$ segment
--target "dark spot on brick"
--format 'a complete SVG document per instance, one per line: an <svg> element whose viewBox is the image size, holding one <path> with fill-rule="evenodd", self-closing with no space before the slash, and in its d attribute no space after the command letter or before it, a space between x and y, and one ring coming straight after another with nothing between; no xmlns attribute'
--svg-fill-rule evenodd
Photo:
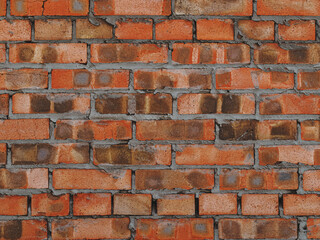
<svg viewBox="0 0 320 240"><path fill-rule="evenodd" d="M211 83L211 78L209 74L207 75L199 74L195 73L191 73L193 74L190 74L188 79L189 83L189 86L193 88L210 89Z"/></svg>
<svg viewBox="0 0 320 240"><path fill-rule="evenodd" d="M314 165L320 165L320 149L315 149L314 152Z"/></svg>
<svg viewBox="0 0 320 240"><path fill-rule="evenodd" d="M193 139L198 139L202 138L203 134L204 127L202 122L194 121L191 122L186 124L186 128L187 128L186 132L187 134L186 138Z"/></svg>
<svg viewBox="0 0 320 240"><path fill-rule="evenodd" d="M62 196L63 195L54 195L50 193L47 194L48 199L52 200L56 200L55 201L60 199Z"/></svg>
<svg viewBox="0 0 320 240"><path fill-rule="evenodd" d="M231 140L235 138L235 133L233 128L231 124L231 123L229 124L221 124L219 134L219 138L222 140Z"/></svg>
<svg viewBox="0 0 320 240"><path fill-rule="evenodd" d="M64 206L62 203L55 203L51 205L50 206L50 210L53 212L61 212L59 211L63 210Z"/></svg>
<svg viewBox="0 0 320 240"><path fill-rule="evenodd" d="M225 140L256 140L256 133L257 121L255 120L240 120L238 121L234 121L227 124L222 124L220 128L220 132L219 135L220 139Z"/></svg>
<svg viewBox="0 0 320 240"><path fill-rule="evenodd" d="M8 171L6 177L7 181L6 186L8 186L4 188L14 189L23 188L27 183L27 177L25 172L24 171L12 172Z"/></svg>
<svg viewBox="0 0 320 240"><path fill-rule="evenodd" d="M288 181L292 180L292 176L293 178L292 174L294 173L290 172L279 172L277 175L278 182Z"/></svg>
<svg viewBox="0 0 320 240"><path fill-rule="evenodd" d="M157 80L158 86L156 86L160 89L162 89L166 87L174 87L173 82L170 77L171 76L161 75L157 78Z"/></svg>
<svg viewBox="0 0 320 240"><path fill-rule="evenodd" d="M56 128L55 135L57 139L65 139L72 138L73 133L72 126L66 123L58 123Z"/></svg>
<svg viewBox="0 0 320 240"><path fill-rule="evenodd" d="M241 63L242 61L242 57L243 59L242 54L243 54L242 52L242 48L239 46L230 46L229 48L228 46L227 53L227 58L230 63Z"/></svg>
<svg viewBox="0 0 320 240"><path fill-rule="evenodd" d="M117 236L121 235L126 236L126 234L129 228L129 220L122 218L115 218L112 222L112 228L115 233L116 237Z"/></svg>
<svg viewBox="0 0 320 240"><path fill-rule="evenodd" d="M289 57L291 62L296 63L308 63L308 48L304 47L297 47L299 48L289 50Z"/></svg>
<svg viewBox="0 0 320 240"><path fill-rule="evenodd" d="M270 50L263 50L259 51L259 59L258 63L265 64L277 64L278 60L278 53L276 51Z"/></svg>
<svg viewBox="0 0 320 240"><path fill-rule="evenodd" d="M94 133L90 126L80 126L77 132L77 138L83 140L93 140L94 138Z"/></svg>
<svg viewBox="0 0 320 240"><path fill-rule="evenodd" d="M296 232L297 226L297 225L296 221L292 220L288 220L290 221L281 221L277 224L279 224L278 230L279 228L279 238L285 239L294 238L297 236L297 230Z"/></svg>
<svg viewBox="0 0 320 240"><path fill-rule="evenodd" d="M143 89L152 89L154 88L153 77L152 73L150 72L139 72L141 73L137 74L137 81L139 86Z"/></svg>
<svg viewBox="0 0 320 240"><path fill-rule="evenodd" d="M134 163L137 164L147 164L152 163L155 159L154 153L153 153L149 151L144 149L145 150L136 150L133 152L134 156Z"/></svg>
<svg viewBox="0 0 320 240"><path fill-rule="evenodd" d="M142 186L144 185L144 189L143 187L142 189L159 190L164 188L162 181L163 177L161 172L157 170L149 170L151 171L146 171L142 174L144 174L143 182L139 183L136 184ZM140 189L142 188L137 187Z"/></svg>
<svg viewBox="0 0 320 240"><path fill-rule="evenodd" d="M145 113L156 114L168 114L172 113L172 100L171 96L169 96L157 94L150 98L150 111L145 112ZM139 113L138 108L136 113ZM143 113L142 111L141 113Z"/></svg>
<svg viewBox="0 0 320 240"><path fill-rule="evenodd" d="M257 223L257 235L256 237L260 239L263 238L272 238L273 235L274 237L275 232L272 230L276 229L275 227L275 223L274 221L266 220L259 219Z"/></svg>
<svg viewBox="0 0 320 240"><path fill-rule="evenodd" d="M261 189L264 185L264 178L263 174L259 173L254 173L249 176L249 180L250 188L255 189Z"/></svg>
<svg viewBox="0 0 320 240"><path fill-rule="evenodd" d="M184 137L185 133L185 126L184 124L180 122L175 122L177 123L172 124L170 128L168 128L168 135L174 138L180 138Z"/></svg>
<svg viewBox="0 0 320 240"><path fill-rule="evenodd" d="M319 72L305 72L301 74L301 87L307 89L311 89L320 88L320 76Z"/></svg>
<svg viewBox="0 0 320 240"><path fill-rule="evenodd" d="M104 95L96 99L96 111L102 114L124 114L128 112L128 99L126 95L119 95L113 94L115 95Z"/></svg>
<svg viewBox="0 0 320 240"><path fill-rule="evenodd" d="M107 73L102 73L104 72L97 74L97 79L96 83L100 86L105 87L107 87L111 85L112 81L113 80L112 75L111 75Z"/></svg>
<svg viewBox="0 0 320 240"><path fill-rule="evenodd" d="M234 220L228 220L224 219L221 226L222 230L222 231L224 238L231 239L238 239L242 238L241 229L241 227L239 223Z"/></svg>
<svg viewBox="0 0 320 240"><path fill-rule="evenodd" d="M278 101L274 100L265 100L265 101L262 106L262 109L261 114L272 115L276 114L280 114L282 113L282 109L281 105Z"/></svg>
<svg viewBox="0 0 320 240"><path fill-rule="evenodd" d="M42 62L45 63L53 63L57 61L58 55L58 54L55 48L53 47L46 47L42 52Z"/></svg>
<svg viewBox="0 0 320 240"><path fill-rule="evenodd" d="M43 143L45 144L41 144L37 145L37 163L40 164L53 164L54 162L57 150L53 145L47 144Z"/></svg>
<svg viewBox="0 0 320 240"><path fill-rule="evenodd" d="M166 222L168 223L162 224L159 228L159 235L164 236L166 238L174 238L175 236L175 224L170 222Z"/></svg>
<svg viewBox="0 0 320 240"><path fill-rule="evenodd" d="M190 184L192 188L200 189L202 188L206 188L208 186L208 182L206 176L200 172L196 171L192 171L191 173L187 175L187 179Z"/></svg>
<svg viewBox="0 0 320 240"><path fill-rule="evenodd" d="M24 47L19 49L19 59L24 62L30 62L34 56L34 49L33 49L30 47Z"/></svg>
<svg viewBox="0 0 320 240"><path fill-rule="evenodd" d="M200 60L199 59L200 64L207 64L212 63L213 57L213 52L210 46L204 46L200 48L200 54L199 58Z"/></svg>
<svg viewBox="0 0 320 240"><path fill-rule="evenodd" d="M222 113L229 114L235 114L240 112L240 103L241 99L240 96L236 95L232 95L224 94L222 96L222 110L221 108Z"/></svg>
<svg viewBox="0 0 320 240"><path fill-rule="evenodd" d="M120 61L127 62L132 62L136 60L138 55L137 47L133 45L130 45L123 47L120 52L120 56L119 57Z"/></svg>
<svg viewBox="0 0 320 240"><path fill-rule="evenodd" d="M113 146L112 146L107 149L107 153L105 156L106 163L113 164L131 164L132 160L132 153L131 149L128 148L128 145L115 145Z"/></svg>
<svg viewBox="0 0 320 240"><path fill-rule="evenodd" d="M189 60L190 62L192 52L191 49L184 47L183 48L179 48L173 51L176 51L175 58L173 60L179 63L184 64L189 64Z"/></svg>
<svg viewBox="0 0 320 240"><path fill-rule="evenodd" d="M78 157L77 160L78 163L88 163L89 161L89 145L85 144L78 145L78 144L74 146L73 149L75 151L79 154L80 154L81 157Z"/></svg>
<svg viewBox="0 0 320 240"><path fill-rule="evenodd" d="M12 220L14 221L9 221L5 222L3 231L3 235L4 239L13 240L20 239L22 236L22 222L19 220Z"/></svg>
<svg viewBox="0 0 320 240"><path fill-rule="evenodd" d="M91 73L88 71L79 71L77 72L76 72L73 79L74 83L75 86L78 87L88 87L90 85L91 79Z"/></svg>
<svg viewBox="0 0 320 240"><path fill-rule="evenodd" d="M281 123L280 125L272 127L271 131L271 135L274 136L278 136L288 138L292 138L289 136L292 136L291 130L291 126L290 125L285 123Z"/></svg>
<svg viewBox="0 0 320 240"><path fill-rule="evenodd" d="M2 152L0 152L0 164L6 164L7 158L7 157L6 153Z"/></svg>
<svg viewBox="0 0 320 240"><path fill-rule="evenodd" d="M260 150L259 158L260 162L260 164L265 165L271 165L276 163L279 159L279 152L278 148L274 147L275 148L268 148Z"/></svg>
<svg viewBox="0 0 320 240"><path fill-rule="evenodd" d="M31 108L32 112L37 113L46 113L50 112L50 105L51 103L48 99L46 95L31 95Z"/></svg>
<svg viewBox="0 0 320 240"><path fill-rule="evenodd" d="M217 112L217 97L213 95L209 94L204 94L206 95L202 95L200 102L200 110L202 114L212 114Z"/></svg>
<svg viewBox="0 0 320 240"><path fill-rule="evenodd" d="M71 100L59 101L54 102L54 111L57 113L64 113L71 112L73 108L73 100L69 99Z"/></svg>
<svg viewBox="0 0 320 240"><path fill-rule="evenodd" d="M208 228L207 224L203 223L196 223L192 225L194 232L201 234L205 234L208 233Z"/></svg>
<svg viewBox="0 0 320 240"><path fill-rule="evenodd" d="M73 236L74 227L72 222L67 220L57 220L56 225L56 231L59 236L66 239Z"/></svg>
<svg viewBox="0 0 320 240"><path fill-rule="evenodd" d="M230 188L237 188L239 181L239 175L237 171L235 171L225 170L227 171L223 171L221 175L222 179L222 181L221 183L223 187Z"/></svg>
<svg viewBox="0 0 320 240"><path fill-rule="evenodd" d="M227 87L231 85L231 72L227 72L223 73L217 73L216 75L216 79L217 87Z"/></svg>
<svg viewBox="0 0 320 240"><path fill-rule="evenodd" d="M16 144L12 145L12 161L13 165L32 164L36 164L36 162L37 156L36 158L37 153L37 149L36 144Z"/></svg>
<svg viewBox="0 0 320 240"><path fill-rule="evenodd" d="M101 46L98 51L99 57L99 61L106 62L116 62L118 60L117 53L117 49L115 45L108 45L106 46Z"/></svg>

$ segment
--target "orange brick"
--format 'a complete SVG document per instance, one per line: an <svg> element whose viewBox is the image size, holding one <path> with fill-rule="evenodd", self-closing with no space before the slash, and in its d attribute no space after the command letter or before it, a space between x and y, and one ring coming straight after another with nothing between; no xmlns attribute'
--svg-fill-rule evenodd
<svg viewBox="0 0 320 240"><path fill-rule="evenodd" d="M8 120L1 120L0 123L0 139L3 140L10 140L33 139L48 139L49 137L49 119L12 119Z"/></svg>
<svg viewBox="0 0 320 240"><path fill-rule="evenodd" d="M305 72L301 70L300 71L298 74L298 89L301 90L315 90L320 88L320 71L312 72Z"/></svg>
<svg viewBox="0 0 320 240"><path fill-rule="evenodd" d="M192 40L193 31L192 22L187 20L164 20L158 23L157 23L155 28L156 34L156 39L159 40Z"/></svg>
<svg viewBox="0 0 320 240"><path fill-rule="evenodd" d="M9 22L6 20L1 20L0 23L0 27L1 31L0 36L0 41L30 41L31 39L31 25L29 21L27 20L12 20Z"/></svg>
<svg viewBox="0 0 320 240"><path fill-rule="evenodd" d="M217 69L216 74L216 88L224 90L241 89L276 89L274 88L283 89L292 89L294 86L294 73L278 72L266 72L259 69L247 68L224 68L222 69Z"/></svg>
<svg viewBox="0 0 320 240"><path fill-rule="evenodd" d="M283 169L261 170L256 170L252 169L248 170L236 169L222 169L220 176L220 190L239 190L243 189L250 190L271 190L290 189L294 190L298 189L298 178L297 169Z"/></svg>
<svg viewBox="0 0 320 240"><path fill-rule="evenodd" d="M194 215L195 213L195 199L194 195L190 194L172 194L170 195L165 195L160 197L157 201L157 214L160 215Z"/></svg>
<svg viewBox="0 0 320 240"><path fill-rule="evenodd" d="M42 240L47 238L47 221L45 220L4 220L0 221L0 228L3 233L3 238L28 240L30 239L35 240Z"/></svg>
<svg viewBox="0 0 320 240"><path fill-rule="evenodd" d="M78 193L73 196L73 215L81 216L88 215L111 215L111 194L109 193Z"/></svg>
<svg viewBox="0 0 320 240"><path fill-rule="evenodd" d="M234 40L234 25L232 20L230 19L199 19L201 20L197 20L197 39L200 40Z"/></svg>
<svg viewBox="0 0 320 240"><path fill-rule="evenodd" d="M215 120L160 120L158 121L138 121L136 124L136 138L141 141L148 140L214 140L215 138L214 130L215 130Z"/></svg>
<svg viewBox="0 0 320 240"><path fill-rule="evenodd" d="M81 169L57 169L53 171L53 187L56 189L94 189L115 190L119 189L122 190L126 190L131 189L131 170L126 170L112 171L106 172L101 170Z"/></svg>
<svg viewBox="0 0 320 240"><path fill-rule="evenodd" d="M69 194L59 195L60 196L55 196L51 194L43 193L45 194L36 194L32 195L31 206L31 212L32 216L65 216L69 214Z"/></svg>
<svg viewBox="0 0 320 240"><path fill-rule="evenodd" d="M278 215L279 211L279 200L278 195L274 194L243 194L241 199L242 211L242 215Z"/></svg>
<svg viewBox="0 0 320 240"><path fill-rule="evenodd" d="M238 23L238 27L240 31L243 36L249 39L258 40L274 40L274 22L272 21L261 21L243 20L239 20Z"/></svg>
<svg viewBox="0 0 320 240"><path fill-rule="evenodd" d="M56 124L55 133L55 138L60 140L67 139L84 140L88 141L93 140L104 140L108 139L127 140L132 138L132 126L130 121L126 121L122 120L123 121L105 120L87 120L89 121L83 120L58 120Z"/></svg>
<svg viewBox="0 0 320 240"><path fill-rule="evenodd" d="M94 63L115 63L130 62L153 63L166 63L168 59L168 49L167 45L145 44L137 44L122 43L118 44L91 44L91 55L92 53L91 61Z"/></svg>
<svg viewBox="0 0 320 240"><path fill-rule="evenodd" d="M115 37L119 39L152 39L153 37L153 20L151 19L143 19L139 21L140 20L134 19L129 19L125 20L121 20L117 21L115 31Z"/></svg>
<svg viewBox="0 0 320 240"><path fill-rule="evenodd" d="M120 89L124 89L128 88L129 84L129 70L96 70L76 69L72 70L56 69L52 69L52 88L57 89Z"/></svg>
<svg viewBox="0 0 320 240"><path fill-rule="evenodd" d="M1 143L3 144L0 144L0 165L5 165L7 162L7 145L5 143Z"/></svg>
<svg viewBox="0 0 320 240"><path fill-rule="evenodd" d="M320 171L318 170L308 170L303 173L303 189L306 191L320 191ZM315 155L319 158L319 149Z"/></svg>
<svg viewBox="0 0 320 240"><path fill-rule="evenodd" d="M136 238L134 238L138 240L149 239L214 239L214 223L212 218L201 219L199 218L189 218L187 219L137 219L136 221L137 225L136 229Z"/></svg>
<svg viewBox="0 0 320 240"><path fill-rule="evenodd" d="M54 240L73 239L126 239L130 238L130 233L129 226L130 218L95 218L97 219L89 218L83 218L81 219L54 219L52 222L52 237Z"/></svg>
<svg viewBox="0 0 320 240"><path fill-rule="evenodd" d="M113 34L113 32L112 34L113 29L112 25L101 19L95 19L98 25L94 25L87 19L77 19L76 22L76 38L81 39L107 39L112 38Z"/></svg>
<svg viewBox="0 0 320 240"><path fill-rule="evenodd" d="M171 0L97 0L94 4L94 11L95 15L171 15Z"/></svg>
<svg viewBox="0 0 320 240"><path fill-rule="evenodd" d="M279 39L284 40L299 40L303 41L310 40L315 40L316 37L315 22L314 20L307 21L299 20L292 20L288 22L288 25L284 24L280 24L278 27L279 35Z"/></svg>
<svg viewBox="0 0 320 240"><path fill-rule="evenodd" d="M87 45L84 43L70 43L48 44L44 44L27 43L23 44L11 44L9 51L9 58L10 62L15 63L21 63L25 62L32 63L86 63L87 59Z"/></svg>
<svg viewBox="0 0 320 240"><path fill-rule="evenodd" d="M284 214L287 215L301 216L316 215L320 215L320 199L319 195L315 194L307 194L303 195L291 194L284 194L283 197L283 204Z"/></svg>
<svg viewBox="0 0 320 240"><path fill-rule="evenodd" d="M306 121L301 122L301 136L302 140L309 141L320 141L320 121L308 120Z"/></svg>
<svg viewBox="0 0 320 240"><path fill-rule="evenodd" d="M4 63L6 60L6 48L5 44L0 44L0 63Z"/></svg>
<svg viewBox="0 0 320 240"><path fill-rule="evenodd" d="M72 24L71 20L67 19L48 19L44 20L35 20L34 26L35 28L35 40L71 40L72 38Z"/></svg>
<svg viewBox="0 0 320 240"><path fill-rule="evenodd" d="M313 239L320 238L320 219L309 218L307 221L307 235L308 239L312 238Z"/></svg>
<svg viewBox="0 0 320 240"><path fill-rule="evenodd" d="M172 59L175 63L182 64L225 64L246 63L250 63L250 49L248 45L244 44L238 44L216 43L174 43L173 46Z"/></svg>
<svg viewBox="0 0 320 240"><path fill-rule="evenodd" d="M0 94L0 114L3 115L8 115L9 109L9 95L7 94Z"/></svg>
<svg viewBox="0 0 320 240"><path fill-rule="evenodd" d="M177 145L178 150L176 152L176 164L181 165L254 165L254 154L252 145Z"/></svg>
<svg viewBox="0 0 320 240"><path fill-rule="evenodd" d="M202 215L220 215L233 214L237 214L237 194L201 194L199 197L199 214Z"/></svg>
<svg viewBox="0 0 320 240"><path fill-rule="evenodd" d="M28 199L27 196L13 196L5 195L0 197L0 215L27 215L28 209L27 211L28 206L28 202L27 204Z"/></svg>
<svg viewBox="0 0 320 240"><path fill-rule="evenodd" d="M114 205L113 212L114 215L151 215L151 210L152 198L151 194L115 194L113 198Z"/></svg>
<svg viewBox="0 0 320 240"><path fill-rule="evenodd" d="M6 14L6 7L7 3L6 5L7 1L5 0L0 0L0 16L5 16Z"/></svg>
<svg viewBox="0 0 320 240"><path fill-rule="evenodd" d="M166 189L170 190L175 189L183 189L187 190L195 188L198 189L211 189L214 185L214 169L187 169L185 170L136 170L135 176L136 190L157 190Z"/></svg>

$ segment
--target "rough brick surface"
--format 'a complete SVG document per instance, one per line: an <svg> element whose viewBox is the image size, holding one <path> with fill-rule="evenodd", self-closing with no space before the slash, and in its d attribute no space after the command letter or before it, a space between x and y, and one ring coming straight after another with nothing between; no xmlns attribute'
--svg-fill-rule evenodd
<svg viewBox="0 0 320 240"><path fill-rule="evenodd" d="M320 239L320 26L320 0L0 0L0 239L51 240L80 239L195 240L204 239Z"/></svg>

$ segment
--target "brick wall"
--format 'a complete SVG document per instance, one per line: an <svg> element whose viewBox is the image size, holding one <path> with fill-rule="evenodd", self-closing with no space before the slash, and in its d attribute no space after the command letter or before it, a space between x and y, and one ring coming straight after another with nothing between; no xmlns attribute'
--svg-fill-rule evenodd
<svg viewBox="0 0 320 240"><path fill-rule="evenodd" d="M0 0L0 239L233 239L295 239L320 238L320 99L320 0L9 0Z"/></svg>

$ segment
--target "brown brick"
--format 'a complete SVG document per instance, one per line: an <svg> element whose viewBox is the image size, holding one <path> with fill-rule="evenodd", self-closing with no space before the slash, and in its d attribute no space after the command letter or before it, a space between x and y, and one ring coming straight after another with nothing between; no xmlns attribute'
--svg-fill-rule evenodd
<svg viewBox="0 0 320 240"><path fill-rule="evenodd" d="M151 210L152 196L149 194L115 194L113 198L114 204L113 214L118 215L151 215Z"/></svg>

